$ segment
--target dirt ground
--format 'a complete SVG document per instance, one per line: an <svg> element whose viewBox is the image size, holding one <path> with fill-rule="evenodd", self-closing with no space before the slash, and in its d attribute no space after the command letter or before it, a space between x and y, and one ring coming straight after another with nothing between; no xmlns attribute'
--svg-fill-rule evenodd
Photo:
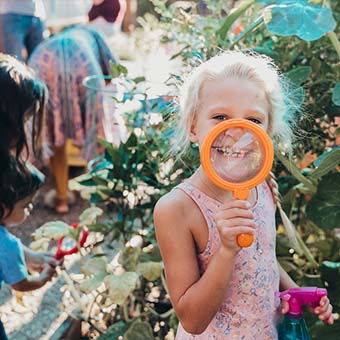
<svg viewBox="0 0 340 340"><path fill-rule="evenodd" d="M5 284L0 291L0 315L10 340L45 340L49 339L62 322L67 318L67 314L63 311L62 304L65 305L65 281L61 278L55 278L52 282L48 282L44 287L36 291L31 292L15 297L10 287ZM34 205L34 210L31 215L22 225L10 229L10 231L22 240L23 244L29 245L32 240L31 235L35 229L39 227L47 221L60 220L70 223L76 222L80 213L85 209L90 206L89 202L83 200L77 195L75 202L70 208L69 213L61 215L56 213L53 209L49 208L44 205L44 198L49 190L53 189L53 180L47 169L44 172L46 176L46 182L37 195ZM80 270L77 267L77 257L73 255L65 263L70 272ZM80 169L71 169L70 176L80 175L83 170Z"/></svg>

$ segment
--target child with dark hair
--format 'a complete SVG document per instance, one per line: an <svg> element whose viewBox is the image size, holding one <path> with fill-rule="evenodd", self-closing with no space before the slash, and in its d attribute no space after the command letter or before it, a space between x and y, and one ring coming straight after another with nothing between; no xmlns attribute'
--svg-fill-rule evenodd
<svg viewBox="0 0 340 340"><path fill-rule="evenodd" d="M0 178L2 178L2 171L9 163L10 154L13 153L18 157L25 148L28 152L28 146L27 137L25 131L25 124L28 120L32 119L32 130L29 132L32 140L32 149L35 154L40 146L40 140L43 124L43 115L47 93L47 89L45 84L35 76L33 71L20 61L13 57L0 53L0 86L1 90L0 105ZM0 190L2 188L0 183Z"/></svg>
<svg viewBox="0 0 340 340"><path fill-rule="evenodd" d="M0 191L0 286L3 281L12 286L15 290L22 291L28 291L37 289L41 287L52 278L55 273L55 268L58 263L52 256L44 253L36 253L23 246L18 238L17 238L8 231L9 227L18 225L24 222L33 208L32 202L36 193L44 182L44 176L37 169L30 165L24 164L18 159L11 155L7 169L3 174L6 179ZM2 323L0 322L0 340L7 339ZM32 276L28 275L27 267L36 271L40 272L39 276Z"/></svg>

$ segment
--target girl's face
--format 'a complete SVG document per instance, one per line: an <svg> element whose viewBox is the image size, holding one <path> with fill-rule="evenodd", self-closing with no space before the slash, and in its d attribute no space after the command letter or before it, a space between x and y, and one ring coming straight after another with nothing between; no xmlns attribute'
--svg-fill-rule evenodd
<svg viewBox="0 0 340 340"><path fill-rule="evenodd" d="M257 84L251 81L242 79L234 79L226 79L218 81L209 81L205 83L200 93L200 103L196 118L191 128L190 141L196 143L201 146L205 137L214 126L222 121L230 119L247 119L261 126L267 133L269 125L269 104L266 98L264 89Z"/></svg>
<svg viewBox="0 0 340 340"><path fill-rule="evenodd" d="M24 199L17 202L14 207L11 213L7 216L5 215L9 212L5 209L5 213L4 216L6 216L3 220L3 224L8 227L13 226L19 225L19 224L23 223L30 214L33 209L33 205L32 201L33 201L35 195L33 194Z"/></svg>

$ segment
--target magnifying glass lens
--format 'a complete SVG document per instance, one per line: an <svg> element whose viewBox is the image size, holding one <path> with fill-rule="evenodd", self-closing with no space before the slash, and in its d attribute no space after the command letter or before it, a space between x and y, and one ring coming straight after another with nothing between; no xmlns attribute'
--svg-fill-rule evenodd
<svg viewBox="0 0 340 340"><path fill-rule="evenodd" d="M233 183L242 183L250 180L258 174L263 166L264 160L264 152L262 144L256 135L249 129L242 127L233 127L222 131L211 144L210 161L217 175L224 180Z"/></svg>
<svg viewBox="0 0 340 340"><path fill-rule="evenodd" d="M71 238L67 237L65 237L62 241L61 247L60 247L62 251L66 252L74 248L77 244L75 240Z"/></svg>

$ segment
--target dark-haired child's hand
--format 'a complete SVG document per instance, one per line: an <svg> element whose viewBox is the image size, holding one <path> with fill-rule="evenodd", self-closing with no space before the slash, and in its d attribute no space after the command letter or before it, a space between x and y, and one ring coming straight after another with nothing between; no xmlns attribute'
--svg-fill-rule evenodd
<svg viewBox="0 0 340 340"><path fill-rule="evenodd" d="M28 248L25 248L25 257L27 266L29 269L40 273L43 270L44 264L48 264L52 267L55 267L62 264L61 261L56 260L52 254L48 252L40 252L34 251Z"/></svg>
<svg viewBox="0 0 340 340"><path fill-rule="evenodd" d="M40 276L36 275L33 276L29 275L24 279L16 283L11 285L13 289L24 292L33 290L38 289L45 285L47 282L51 280L56 273L56 267L51 267L48 263L44 263L41 269L41 271L39 275Z"/></svg>
<svg viewBox="0 0 340 340"><path fill-rule="evenodd" d="M40 274L40 277L41 281L46 283L46 282L51 280L56 273L56 268L49 265L50 264L45 263L43 266L42 270Z"/></svg>

